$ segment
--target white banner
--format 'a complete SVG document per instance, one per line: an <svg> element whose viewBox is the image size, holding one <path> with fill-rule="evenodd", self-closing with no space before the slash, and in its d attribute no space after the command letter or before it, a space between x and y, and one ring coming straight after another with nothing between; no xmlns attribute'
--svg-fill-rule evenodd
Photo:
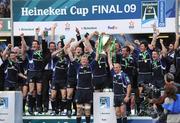
<svg viewBox="0 0 180 123"><path fill-rule="evenodd" d="M95 92L93 96L93 104L94 110L93 108L94 114L94 123L116 123L115 109L113 105L115 104L113 102L114 96L113 92L105 92L99 93L101 92Z"/></svg>
<svg viewBox="0 0 180 123"><path fill-rule="evenodd" d="M48 29L53 23L58 23L57 35L64 35L67 37L74 37L75 29L76 27L80 29L81 34L88 32L90 33L94 31L105 32L111 34L126 33L130 34L145 33L152 33L152 24L156 24L157 28L163 33L175 32L175 27L176 9L175 5L177 0L115 0L105 1L99 0L93 1L91 0L84 2L84 0L48 0L48 2L44 2L44 0L39 0L35 2L34 0L13 0L13 19L14 35L18 37L21 30L28 36L33 36L35 28L39 27Z"/></svg>
<svg viewBox="0 0 180 123"><path fill-rule="evenodd" d="M65 39L69 39L75 36L76 35L75 28L76 30L76 26L80 30L81 34L85 34L87 32L91 33L95 31L103 32L111 34L118 34L122 33L131 34L148 33L152 33L153 31L151 26L143 27L142 27L141 23L141 19L134 19L130 20L108 20L84 21L78 21L80 22L74 21L69 21L65 22L61 21L47 22L14 22L14 34L15 36L19 36L22 31L25 35L26 36L34 36L35 30L38 27L40 27L41 31L43 30L47 30L49 32L49 36L51 32L50 31L51 26L55 23L57 23L56 36L59 37L60 35L64 35L68 38ZM175 32L175 28L173 28L173 25L175 25L175 18L169 18L165 20L167 21L166 28L162 27L158 27L161 33L168 33ZM156 23L156 21L155 21L150 24Z"/></svg>
<svg viewBox="0 0 180 123"><path fill-rule="evenodd" d="M21 92L9 91L0 91L0 123L23 123L22 118L22 96Z"/></svg>

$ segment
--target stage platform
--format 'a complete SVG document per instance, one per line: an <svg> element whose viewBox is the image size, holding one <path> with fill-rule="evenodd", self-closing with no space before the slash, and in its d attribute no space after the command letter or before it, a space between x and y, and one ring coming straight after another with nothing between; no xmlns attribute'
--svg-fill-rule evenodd
<svg viewBox="0 0 180 123"><path fill-rule="evenodd" d="M66 116L24 116L23 119L23 123L76 123L76 118L77 117L73 116L70 118L69 118ZM128 117L128 123L155 123L154 119L153 121L152 118L148 117L143 117L132 116ZM82 121L82 123L85 123L85 120L83 116ZM92 116L91 123L93 123L93 118Z"/></svg>

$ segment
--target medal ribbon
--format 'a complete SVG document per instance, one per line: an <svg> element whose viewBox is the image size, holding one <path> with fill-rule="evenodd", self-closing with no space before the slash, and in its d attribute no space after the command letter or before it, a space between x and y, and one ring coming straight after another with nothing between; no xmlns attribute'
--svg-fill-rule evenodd
<svg viewBox="0 0 180 123"><path fill-rule="evenodd" d="M142 54L143 60L146 60L147 54L147 52L143 52Z"/></svg>
<svg viewBox="0 0 180 123"><path fill-rule="evenodd" d="M103 43L102 36L99 37L98 50L98 54L102 54L101 53L103 49Z"/></svg>
<svg viewBox="0 0 180 123"><path fill-rule="evenodd" d="M42 56L41 51L37 51L33 54L36 55L38 56L38 59L42 59Z"/></svg>
<svg viewBox="0 0 180 123"><path fill-rule="evenodd" d="M157 67L157 60L154 60L153 63L154 67Z"/></svg>

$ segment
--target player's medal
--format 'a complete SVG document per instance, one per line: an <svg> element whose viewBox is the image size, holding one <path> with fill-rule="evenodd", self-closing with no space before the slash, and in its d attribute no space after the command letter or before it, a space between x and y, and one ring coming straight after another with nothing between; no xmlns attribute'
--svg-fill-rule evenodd
<svg viewBox="0 0 180 123"><path fill-rule="evenodd" d="M158 65L157 66L157 61L155 60L154 59L153 64L156 68Z"/></svg>
<svg viewBox="0 0 180 123"><path fill-rule="evenodd" d="M142 52L143 59L145 63L147 63L146 54L146 52L144 52L143 54Z"/></svg>
<svg viewBox="0 0 180 123"><path fill-rule="evenodd" d="M102 57L100 57L98 61L98 65L100 69L101 67L101 61Z"/></svg>
<svg viewBox="0 0 180 123"><path fill-rule="evenodd" d="M125 68L129 67L128 66L128 57L127 59L125 58L124 57L125 64Z"/></svg>

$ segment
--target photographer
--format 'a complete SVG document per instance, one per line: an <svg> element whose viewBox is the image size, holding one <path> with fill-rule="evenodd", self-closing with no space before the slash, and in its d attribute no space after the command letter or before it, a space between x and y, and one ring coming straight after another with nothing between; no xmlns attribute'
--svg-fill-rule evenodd
<svg viewBox="0 0 180 123"><path fill-rule="evenodd" d="M164 88L165 92L162 96L157 99L154 99L150 100L150 104L151 103L155 106L153 107L160 108L161 108L161 104L166 103L172 103L174 99L175 101L176 97L175 95L177 91L177 89L174 83L174 78L173 74L169 73L166 73L168 74L165 74L164 78L165 82L165 84ZM164 123L166 121L167 115L167 111L163 112L162 112L159 118L159 122L163 122Z"/></svg>

